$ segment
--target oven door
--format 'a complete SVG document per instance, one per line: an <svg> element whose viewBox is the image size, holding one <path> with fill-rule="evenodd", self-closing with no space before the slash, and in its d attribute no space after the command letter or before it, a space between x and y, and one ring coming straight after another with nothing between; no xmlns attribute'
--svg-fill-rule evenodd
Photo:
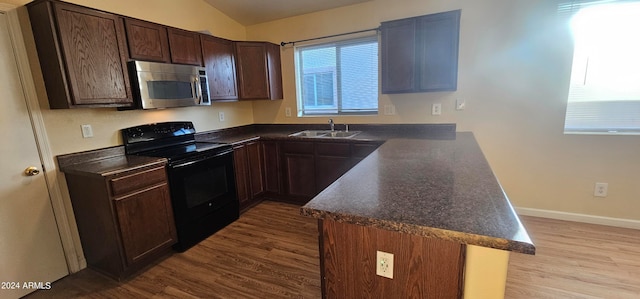
<svg viewBox="0 0 640 299"><path fill-rule="evenodd" d="M234 220L238 218L239 212L238 202L236 191L233 163L233 154L230 150L218 154L212 157L199 158L191 160L185 160L169 163L168 168L169 181L171 195L177 227L179 231L194 225L207 217L222 218ZM220 211L224 211L221 216L211 216Z"/></svg>

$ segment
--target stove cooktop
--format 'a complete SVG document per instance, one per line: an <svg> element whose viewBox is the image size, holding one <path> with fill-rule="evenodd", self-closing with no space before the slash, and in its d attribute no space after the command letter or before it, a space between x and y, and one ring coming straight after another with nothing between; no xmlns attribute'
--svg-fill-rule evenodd
<svg viewBox="0 0 640 299"><path fill-rule="evenodd" d="M231 145L223 143L210 143L196 142L189 144L172 146L138 153L138 155L146 156L167 158L169 161L208 153L215 154L232 149Z"/></svg>
<svg viewBox="0 0 640 299"><path fill-rule="evenodd" d="M143 125L127 128L121 130L126 153L136 155L167 158L170 162L172 161L186 159L197 159L203 157L215 156L223 152L231 151L233 147L229 144L212 142L196 142L195 137L195 129L193 123L188 121L180 122L168 122Z"/></svg>

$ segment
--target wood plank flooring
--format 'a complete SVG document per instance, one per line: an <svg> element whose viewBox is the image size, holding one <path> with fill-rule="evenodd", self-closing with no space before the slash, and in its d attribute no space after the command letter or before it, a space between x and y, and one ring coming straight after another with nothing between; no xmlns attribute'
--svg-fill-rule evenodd
<svg viewBox="0 0 640 299"><path fill-rule="evenodd" d="M299 216L299 206L267 201L244 213L239 220L184 253L175 253L127 282L117 283L91 270L87 269L54 283L51 290L40 290L26 298L255 298L320 298L319 260L317 242L317 222L313 219ZM640 231L530 217L521 217L537 247L537 255L511 254L505 298L525 299L534 298L608 298L621 299L640 298Z"/></svg>
<svg viewBox="0 0 640 299"><path fill-rule="evenodd" d="M26 298L74 298L78 297L93 298L320 298L320 286L317 221L299 215L299 206L273 202L265 202L243 214L240 219L183 253L175 253L134 278L124 283L117 283L89 269L84 270L54 283L51 290L40 290Z"/></svg>
<svg viewBox="0 0 640 299"><path fill-rule="evenodd" d="M629 229L532 217L520 217L536 246L536 256L511 253L505 298L561 298L565 299L582 298L586 299L601 298L613 299L640 298L640 230Z"/></svg>

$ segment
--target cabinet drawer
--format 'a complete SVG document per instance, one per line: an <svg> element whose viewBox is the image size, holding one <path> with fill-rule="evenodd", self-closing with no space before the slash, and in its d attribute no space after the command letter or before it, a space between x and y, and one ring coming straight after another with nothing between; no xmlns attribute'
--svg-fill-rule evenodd
<svg viewBox="0 0 640 299"><path fill-rule="evenodd" d="M313 150L314 146L313 142L286 142L282 144L282 149L283 153L287 153L308 154L313 154Z"/></svg>
<svg viewBox="0 0 640 299"><path fill-rule="evenodd" d="M318 142L315 146L317 155L325 156L350 157L350 143L330 143Z"/></svg>
<svg viewBox="0 0 640 299"><path fill-rule="evenodd" d="M135 190L141 189L147 186L162 182L166 182L166 173L164 167L159 167L139 172L131 173L131 174L115 178L110 180L111 191L113 196L116 196L128 193Z"/></svg>

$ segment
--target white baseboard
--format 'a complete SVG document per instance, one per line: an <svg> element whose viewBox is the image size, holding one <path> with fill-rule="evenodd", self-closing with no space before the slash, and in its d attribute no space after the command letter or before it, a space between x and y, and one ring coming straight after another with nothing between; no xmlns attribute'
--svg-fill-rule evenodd
<svg viewBox="0 0 640 299"><path fill-rule="evenodd" d="M640 229L640 221L638 220L627 219L606 217L582 214L564 212L529 208L515 208L518 215L532 216L536 217L549 218L553 219L571 221L610 226L635 229Z"/></svg>

